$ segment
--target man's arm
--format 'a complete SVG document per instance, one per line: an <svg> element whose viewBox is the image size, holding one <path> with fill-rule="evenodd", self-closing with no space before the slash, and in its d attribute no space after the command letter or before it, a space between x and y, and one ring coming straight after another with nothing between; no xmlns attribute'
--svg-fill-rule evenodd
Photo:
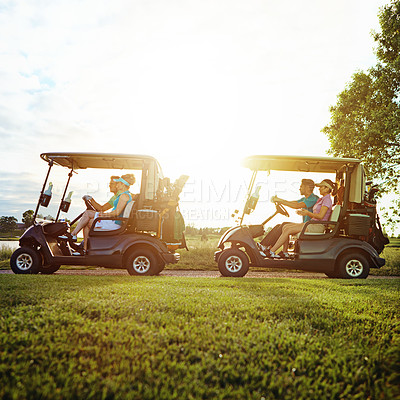
<svg viewBox="0 0 400 400"><path fill-rule="evenodd" d="M296 209L307 208L306 204L303 202L294 201L290 201L283 199L280 198L276 196L273 196L271 199L272 202L276 202L285 206L287 206L293 209Z"/></svg>

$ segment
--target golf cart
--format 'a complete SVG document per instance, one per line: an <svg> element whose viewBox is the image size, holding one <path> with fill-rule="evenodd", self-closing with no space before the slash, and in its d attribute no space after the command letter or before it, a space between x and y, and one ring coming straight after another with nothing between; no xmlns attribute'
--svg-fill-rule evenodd
<svg viewBox="0 0 400 400"><path fill-rule="evenodd" d="M325 273L328 277L351 278L367 278L370 268L381 268L386 261L378 256L389 240L383 235L376 209L376 202L374 196L378 190L376 185L366 191L367 185L372 183L365 181L364 167L359 160L321 157L273 156L248 156L242 164L253 172L243 213L239 219L239 225L231 228L223 234L218 243L219 250L215 252L215 260L222 275L232 277L241 277L246 274L250 266L291 269L319 272ZM264 225L277 214L289 215L286 209L276 202L276 212L261 224L248 226L243 224L244 216L251 213L257 205L259 187L252 193L258 171L279 171L295 171L303 173L335 173L337 182L341 182L344 189L342 202L334 207L329 221L323 222L308 221L297 238L294 238L293 250L288 258L271 259L262 256L254 239L265 234ZM323 224L326 230L322 233L307 232L307 227L314 223Z"/></svg>
<svg viewBox="0 0 400 400"><path fill-rule="evenodd" d="M184 222L179 209L179 196L188 177L183 175L172 185L168 178L164 178L159 164L154 157L142 155L82 153L44 153L40 156L49 166L33 219L33 225L24 232L19 241L20 247L13 254L10 261L12 271L17 274L51 274L58 270L61 265L74 265L97 266L113 268L126 268L131 275L154 275L160 273L167 263L176 263L181 256L174 251L179 248L186 248L184 233ZM87 253L80 252L80 246L72 241L71 235L66 235L72 225L82 217L83 213L78 216L70 223L60 220L60 211L67 213L70 205L70 195L66 197L67 190L72 176L84 169L96 169L141 171L140 193L125 207L122 217L113 217L108 219L119 220L120 228L110 231L96 228L97 222L106 217L95 219L89 232ZM40 206L48 207L51 197L51 191L45 190L51 170L55 165L69 169L68 178L63 192L55 221L39 221L37 217ZM87 209L95 209L87 197L85 201ZM109 176L103 178L108 180Z"/></svg>

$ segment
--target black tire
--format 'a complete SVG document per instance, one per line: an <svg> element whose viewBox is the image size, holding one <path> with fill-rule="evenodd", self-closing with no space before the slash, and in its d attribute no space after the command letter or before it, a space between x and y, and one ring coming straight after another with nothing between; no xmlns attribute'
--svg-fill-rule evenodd
<svg viewBox="0 0 400 400"><path fill-rule="evenodd" d="M126 266L127 270L130 275L149 276L159 273L159 263L156 256L151 250L147 249L137 249L132 251L127 258L127 262Z"/></svg>
<svg viewBox="0 0 400 400"><path fill-rule="evenodd" d="M325 275L329 278L336 278L338 277L336 273L325 273Z"/></svg>
<svg viewBox="0 0 400 400"><path fill-rule="evenodd" d="M369 271L369 264L367 258L363 255L359 253L348 253L341 256L338 260L337 269L339 278L350 279L364 279L368 277Z"/></svg>
<svg viewBox="0 0 400 400"><path fill-rule="evenodd" d="M50 266L41 266L39 270L40 273L43 274L52 274L59 270L60 266L61 265L52 265Z"/></svg>
<svg viewBox="0 0 400 400"><path fill-rule="evenodd" d="M155 271L154 275L159 275L164 269L166 264L163 262L159 262L157 268L156 273Z"/></svg>
<svg viewBox="0 0 400 400"><path fill-rule="evenodd" d="M21 247L16 250L12 255L10 259L10 266L12 270L15 274L37 274L40 269L42 264L40 255L35 249L28 247Z"/></svg>
<svg viewBox="0 0 400 400"><path fill-rule="evenodd" d="M243 251L236 249L228 249L223 251L218 260L218 267L221 274L226 277L241 277L245 276L249 269L249 260L247 256Z"/></svg>

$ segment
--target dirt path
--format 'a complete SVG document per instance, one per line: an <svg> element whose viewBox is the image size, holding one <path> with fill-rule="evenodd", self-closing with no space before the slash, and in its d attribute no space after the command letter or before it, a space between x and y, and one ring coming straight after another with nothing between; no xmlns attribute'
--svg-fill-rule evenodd
<svg viewBox="0 0 400 400"><path fill-rule="evenodd" d="M277 271L271 272L249 271L244 278L290 278L313 279L328 279L325 274L321 273L297 272L285 272ZM115 269L98 268L94 269L66 269L57 271L54 275L75 275L98 276L129 276L126 270L122 269ZM219 271L206 271L184 270L163 270L159 277L167 276L172 277L210 278L221 278ZM400 279L398 276L373 276L369 275L368 279ZM0 274L11 274L12 270L0 270Z"/></svg>

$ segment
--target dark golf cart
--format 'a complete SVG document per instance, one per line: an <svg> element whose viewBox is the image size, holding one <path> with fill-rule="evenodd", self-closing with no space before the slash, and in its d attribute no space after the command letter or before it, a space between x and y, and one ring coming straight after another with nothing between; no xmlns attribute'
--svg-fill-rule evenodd
<svg viewBox="0 0 400 400"><path fill-rule="evenodd" d="M250 266L303 270L325 273L328 277L351 278L367 278L370 268L381 268L386 261L378 256L389 240L383 235L376 209L376 203L374 196L378 189L365 180L364 168L359 160L322 157L270 156L250 156L243 160L243 165L253 171L246 203L238 225L225 232L220 239L215 258L222 276L241 277L246 274ZM258 171L281 171L295 171L303 173L335 173L337 182L341 182L344 189L342 203L334 206L330 220L324 223L326 232L320 234L307 232L307 226L315 222L310 221L306 223L298 238L294 238L293 247L289 258L274 259L263 257L254 239L265 234L264 225L278 213L289 216L285 208L276 203L276 212L261 224L247 226L243 224L243 218L255 209L258 197L252 193Z"/></svg>
<svg viewBox="0 0 400 400"><path fill-rule="evenodd" d="M168 178L164 178L159 164L154 157L140 155L80 153L45 153L40 156L49 166L34 216L34 224L20 237L20 247L13 254L10 261L13 272L17 274L51 274L58 270L61 265L85 265L115 268L126 268L131 275L154 275L160 273L166 264L178 262L180 255L174 250L186 247L184 235L184 222L179 210L179 195L188 177L183 175L172 185ZM126 206L122 218L108 218L121 221L121 226L117 230L107 231L96 229L96 222L101 219L95 220L89 232L87 255L79 255L80 246L72 241L71 237L65 235L73 224L81 218L83 212L69 224L59 219L60 212L68 212L70 200L66 195L71 178L74 174L89 168L134 171L141 171L140 193ZM51 196L45 189L51 170L55 165L67 168L69 172L55 221L39 221L37 215L40 206L48 207ZM85 200L87 209L94 209L89 200ZM103 179L108 181L109 176L105 175Z"/></svg>

